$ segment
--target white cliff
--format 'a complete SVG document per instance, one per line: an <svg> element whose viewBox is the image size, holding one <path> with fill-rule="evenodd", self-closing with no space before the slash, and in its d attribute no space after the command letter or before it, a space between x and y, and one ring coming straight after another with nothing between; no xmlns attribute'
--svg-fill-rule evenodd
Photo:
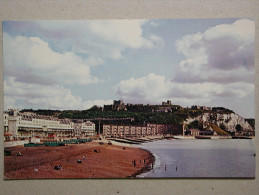
<svg viewBox="0 0 259 195"><path fill-rule="evenodd" d="M227 113L229 114L223 113L219 113L205 112L200 115L196 117L187 118L184 123L187 124L189 124L194 121L197 120L202 123L204 127L207 127L209 123L211 123L215 124L220 127L220 126L224 125L226 130L228 131L235 132L236 130L236 125L238 124L246 131L254 131L253 127L242 117L237 114L233 113Z"/></svg>

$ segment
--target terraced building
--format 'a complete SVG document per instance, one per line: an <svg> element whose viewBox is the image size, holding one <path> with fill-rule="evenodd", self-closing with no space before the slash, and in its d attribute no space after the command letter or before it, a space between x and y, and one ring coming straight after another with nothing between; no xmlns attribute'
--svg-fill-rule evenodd
<svg viewBox="0 0 259 195"><path fill-rule="evenodd" d="M81 122L79 126L77 122L77 125L69 119L59 119L56 117L43 115L39 115L32 112L20 112L15 109L10 109L4 113L4 133L6 140L15 139L22 139L32 137L71 137L75 136L75 128L80 128L76 136L91 136L95 135L95 124L89 121Z"/></svg>

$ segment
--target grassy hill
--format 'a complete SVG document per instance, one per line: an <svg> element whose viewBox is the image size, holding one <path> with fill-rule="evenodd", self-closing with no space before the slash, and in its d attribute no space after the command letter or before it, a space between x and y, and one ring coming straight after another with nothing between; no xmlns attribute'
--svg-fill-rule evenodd
<svg viewBox="0 0 259 195"><path fill-rule="evenodd" d="M213 131L214 131L218 134L216 135L220 135L224 136L225 135L226 136L230 135L230 134L223 130L221 128L214 124L210 123L210 125Z"/></svg>

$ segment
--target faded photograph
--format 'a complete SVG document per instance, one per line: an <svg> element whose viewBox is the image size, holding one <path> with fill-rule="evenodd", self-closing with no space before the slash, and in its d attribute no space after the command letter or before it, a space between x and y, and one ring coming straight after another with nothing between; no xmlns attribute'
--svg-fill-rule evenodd
<svg viewBox="0 0 259 195"><path fill-rule="evenodd" d="M255 20L250 18L215 18L207 19L95 20L3 21L4 95L4 125L1 129L4 136L4 179L92 178L255 178L255 113L254 66Z"/></svg>

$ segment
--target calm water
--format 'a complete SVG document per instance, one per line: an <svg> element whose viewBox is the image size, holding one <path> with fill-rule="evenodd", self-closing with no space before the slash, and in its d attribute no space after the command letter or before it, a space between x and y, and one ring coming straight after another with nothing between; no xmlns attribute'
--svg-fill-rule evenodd
<svg viewBox="0 0 259 195"><path fill-rule="evenodd" d="M255 161L256 157L253 155L255 152L255 140L234 140L230 139L212 140L198 140L162 140L141 144L140 147L148 150L153 153L156 158L156 161L153 170L150 171L139 176L140 177L255 177Z"/></svg>

